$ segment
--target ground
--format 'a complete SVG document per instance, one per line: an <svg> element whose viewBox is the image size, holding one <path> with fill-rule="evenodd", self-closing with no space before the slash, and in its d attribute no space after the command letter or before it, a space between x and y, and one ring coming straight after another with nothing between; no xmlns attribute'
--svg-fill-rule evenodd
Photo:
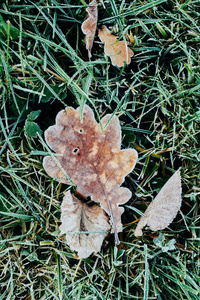
<svg viewBox="0 0 200 300"><path fill-rule="evenodd" d="M87 1L81 0L58 1L54 0L27 1L3 0L0 10L0 179L0 283L1 299L170 299L181 299L198 300L200 295L199 250L200 215L199 211L200 183L199 165L200 161L200 27L199 20L200 6L199 1L191 0L124 1L112 0L98 2L98 30L103 24L122 40L129 39L130 47L134 54L129 65L120 68L112 65L109 57L104 55L104 48L96 33L92 53L92 57L89 61L81 26L86 16ZM126 177L123 185L131 190L132 198L124 205L125 211L123 215L123 231L119 236L121 243L117 247L112 234L105 239L101 252L92 255L86 259L79 260L66 244L65 237L59 235L61 208L63 193L69 186L59 183L47 175L42 164L43 158L47 153L44 132L49 126L55 124L55 118L58 112L68 106L76 108L85 104L92 108L97 120L108 113L114 114L119 118L122 129L122 148L132 148L137 150L139 158L133 172ZM163 230L152 233L147 226L142 237L134 237L134 231L140 215L154 198L165 183L178 167L181 167L182 185L182 203L181 210L170 226Z"/></svg>

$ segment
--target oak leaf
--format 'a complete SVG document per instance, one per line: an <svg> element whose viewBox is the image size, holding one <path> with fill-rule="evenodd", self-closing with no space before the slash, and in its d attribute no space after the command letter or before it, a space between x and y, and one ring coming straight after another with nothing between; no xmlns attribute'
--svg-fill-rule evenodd
<svg viewBox="0 0 200 300"><path fill-rule="evenodd" d="M182 200L181 197L182 190L181 186L181 182L180 169L178 169L170 178L165 184L151 204L148 207L145 212L145 217L142 216L139 221L135 230L135 236L142 236L142 230L147 224L152 231L160 230L166 228L173 220L180 209Z"/></svg>
<svg viewBox="0 0 200 300"><path fill-rule="evenodd" d="M70 184L70 182L66 176L66 173L77 187L76 192L85 197L90 196L93 201L99 203L109 216L112 227L112 231L114 231L116 243L119 244L117 232L122 231L121 216L124 210L120 205L126 203L131 197L132 193L128 188L120 187L126 175L132 171L135 165L137 157L137 152L133 149L120 150L121 144L121 128L117 117L108 114L101 119L102 126L105 127L103 131L99 123L96 122L93 112L86 104L83 110L83 119L80 121L80 107L75 110L71 107L67 107L66 109L59 112L56 118L56 125L49 127L45 132L45 138L48 144L55 152L59 154L56 158L57 162L50 156L45 157L43 163L44 168L49 176L63 183Z"/></svg>
<svg viewBox="0 0 200 300"><path fill-rule="evenodd" d="M109 219L104 210L102 210L99 206L95 206L91 207L84 203L83 203L70 193L68 190L65 194L61 207L61 220L62 224L60 226L61 234L66 234L66 242L70 247L72 251L77 251L79 258L87 258L94 252L96 253L100 251L103 241L107 234L107 232L110 228Z"/></svg>
<svg viewBox="0 0 200 300"><path fill-rule="evenodd" d="M86 49L88 50L88 54L89 60L92 56L91 51L92 49L94 38L96 32L97 24L98 12L97 8L97 4L96 0L91 0L88 7L86 10L88 14L87 15L86 19L83 23L81 27L82 30L85 35Z"/></svg>
<svg viewBox="0 0 200 300"><path fill-rule="evenodd" d="M98 35L101 41L105 44L104 47L104 51L107 56L110 56L112 64L115 66L122 67L124 66L124 62L126 62L127 66L131 62L131 58L133 55L133 51L128 47L126 42L124 41L118 41L116 36L114 36L106 26L102 26L102 29L98 31Z"/></svg>

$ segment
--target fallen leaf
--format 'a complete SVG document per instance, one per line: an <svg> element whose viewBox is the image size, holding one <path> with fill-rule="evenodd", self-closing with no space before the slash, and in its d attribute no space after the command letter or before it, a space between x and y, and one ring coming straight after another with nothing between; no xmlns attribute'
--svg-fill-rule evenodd
<svg viewBox="0 0 200 300"><path fill-rule="evenodd" d="M96 0L91 0L88 7L86 10L88 14L87 15L86 19L83 23L81 27L82 30L85 35L86 49L88 50L88 54L89 60L92 56L91 51L92 49L94 38L96 32L97 24L98 12L97 8L97 4Z"/></svg>
<svg viewBox="0 0 200 300"><path fill-rule="evenodd" d="M83 203L70 193L68 190L65 194L61 207L61 220L62 224L60 226L61 234L66 234L66 242L70 247L72 251L77 251L79 259L88 257L94 252L96 253L100 251L103 241L107 234L110 229L109 219L105 212L98 206L89 207L87 204Z"/></svg>
<svg viewBox="0 0 200 300"><path fill-rule="evenodd" d="M105 44L104 47L104 51L107 56L110 56L112 64L115 66L116 65L119 67L123 67L125 61L127 65L131 63L131 58L133 55L133 51L126 45L128 44L123 41L117 41L117 37L112 34L111 33L106 26L102 26L102 29L98 31L98 35L101 41Z"/></svg>
<svg viewBox="0 0 200 300"><path fill-rule="evenodd" d="M75 110L71 107L67 107L66 109L59 112L56 118L56 125L48 128L45 132L45 138L48 144L53 150L59 154L56 158L58 163L50 156L45 157L43 163L44 168L49 176L63 183L70 184L65 174L67 174L77 187L76 192L86 198L90 196L93 201L98 202L110 217L110 221L112 226L112 231L114 231L116 243L119 244L117 232L122 231L121 216L125 208L118 206L125 203L130 199L132 194L130 190L120 186L124 180L125 176L132 171L135 165L137 157L137 152L133 149L120 150L121 144L121 128L117 117L108 114L101 119L101 125L106 128L102 131L100 124L95 121L93 111L85 104L83 112L83 121L80 120L80 107Z"/></svg>
<svg viewBox="0 0 200 300"><path fill-rule="evenodd" d="M166 228L173 220L180 209L182 200L181 197L182 188L181 187L181 181L180 168L171 177L162 188L156 197L153 201L148 207L145 212L145 217L142 216L139 221L135 230L135 236L142 236L142 230L147 224L152 231L160 230Z"/></svg>

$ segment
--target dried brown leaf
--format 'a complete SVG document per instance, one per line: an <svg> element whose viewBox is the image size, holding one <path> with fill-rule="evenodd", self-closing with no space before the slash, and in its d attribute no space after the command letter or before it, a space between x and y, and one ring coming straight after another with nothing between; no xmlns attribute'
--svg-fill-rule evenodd
<svg viewBox="0 0 200 300"><path fill-rule="evenodd" d="M145 212L145 217L142 216L139 221L135 230L135 236L142 236L142 229L147 225L154 231L163 229L167 227L173 220L180 209L182 200L181 197L182 188L181 187L181 182L180 169L178 169L162 188L156 197L153 201L148 207Z"/></svg>
<svg viewBox="0 0 200 300"><path fill-rule="evenodd" d="M86 104L83 111L83 121L80 120L80 108L75 109L69 107L59 112L56 118L56 125L48 128L45 133L45 138L49 146L60 155L56 157L58 161L58 165L52 157L45 157L43 162L44 168L49 175L60 182L70 184L60 166L63 168L71 179L77 186L77 192L85 197L91 196L92 201L99 202L101 206L111 218L112 229L115 233L116 242L119 243L117 232L122 231L121 216L125 209L118 205L126 203L132 195L130 190L120 186L124 180L125 176L132 171L135 165L137 157L137 152L133 149L120 150L121 144L121 130L118 118L108 114L101 119L101 123L103 127L110 121L102 133L100 124L96 122L93 112Z"/></svg>
<svg viewBox="0 0 200 300"><path fill-rule="evenodd" d="M104 51L107 56L110 56L112 64L115 66L122 67L124 66L124 62L126 62L127 66L131 62L131 58L133 55L133 51L126 45L128 44L123 41L117 41L117 37L111 34L111 33L106 26L102 26L102 29L98 31L98 35L101 41L105 44L104 47Z"/></svg>
<svg viewBox="0 0 200 300"><path fill-rule="evenodd" d="M97 24L98 12L97 8L97 4L96 0L91 0L88 7L86 10L88 14L87 15L86 19L83 23L81 27L82 30L85 35L86 49L88 50L88 54L89 60L92 56L91 51L92 49L94 38L96 32Z"/></svg>
<svg viewBox="0 0 200 300"><path fill-rule="evenodd" d="M87 204L83 203L70 193L70 191L66 191L64 196L61 208L61 221L62 223L60 227L61 234L66 234L66 242L70 247L72 251L77 251L79 258L87 258L94 252L96 253L100 251L103 241L107 234L107 231L110 230L109 219L105 212L101 208L97 206L89 207Z"/></svg>

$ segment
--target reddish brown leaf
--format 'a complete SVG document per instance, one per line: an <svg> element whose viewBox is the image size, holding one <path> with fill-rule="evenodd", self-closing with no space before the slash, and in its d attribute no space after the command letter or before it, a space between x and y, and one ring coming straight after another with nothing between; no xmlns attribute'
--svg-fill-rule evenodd
<svg viewBox="0 0 200 300"><path fill-rule="evenodd" d="M97 24L98 12L97 8L97 4L96 0L91 0L88 7L86 10L88 14L87 15L86 19L83 23L81 27L82 30L85 35L86 48L88 51L88 55L89 59L90 59L92 55L91 52L93 44L94 38L96 32Z"/></svg>
<svg viewBox="0 0 200 300"><path fill-rule="evenodd" d="M181 191L182 193L181 182L180 169L178 169L162 188L156 197L153 201L148 207L145 212L145 217L142 216L139 221L135 230L135 236L142 236L142 229L147 225L154 231L166 228L174 219L181 206Z"/></svg>
<svg viewBox="0 0 200 300"><path fill-rule="evenodd" d="M102 26L102 30L99 30L98 35L101 41L105 44L104 49L105 54L111 58L111 61L114 66L116 65L119 67L123 67L125 61L127 65L131 63L131 58L133 55L133 51L126 45L128 44L123 41L117 41L117 37L112 34L111 33L106 26Z"/></svg>
<svg viewBox="0 0 200 300"><path fill-rule="evenodd" d="M117 232L122 231L121 216L124 210L124 208L118 206L125 203L131 198L131 190L120 186L124 180L125 176L132 171L135 165L137 157L137 152L133 149L120 150L121 144L121 130L118 118L109 114L102 118L101 121L103 127L110 121L102 133L100 125L95 120L93 112L89 107L85 105L83 113L83 121L80 120L80 108L74 110L71 106L59 112L56 118L56 125L48 128L45 133L46 140L50 147L60 155L56 156L58 165L52 157L44 157L44 168L49 175L58 181L69 184L63 169L77 186L77 192L85 197L91 196L92 201L99 202L101 206L111 218L112 229L115 233L116 242L119 243Z"/></svg>
<svg viewBox="0 0 200 300"><path fill-rule="evenodd" d="M90 256L94 252L96 253L100 251L103 241L107 234L107 231L110 230L109 219L105 212L98 206L89 207L88 205L83 203L71 194L70 191L66 191L64 196L61 208L61 219L62 223L60 227L61 234L66 234L66 240L72 251L74 250L78 252L79 258L85 258Z"/></svg>

